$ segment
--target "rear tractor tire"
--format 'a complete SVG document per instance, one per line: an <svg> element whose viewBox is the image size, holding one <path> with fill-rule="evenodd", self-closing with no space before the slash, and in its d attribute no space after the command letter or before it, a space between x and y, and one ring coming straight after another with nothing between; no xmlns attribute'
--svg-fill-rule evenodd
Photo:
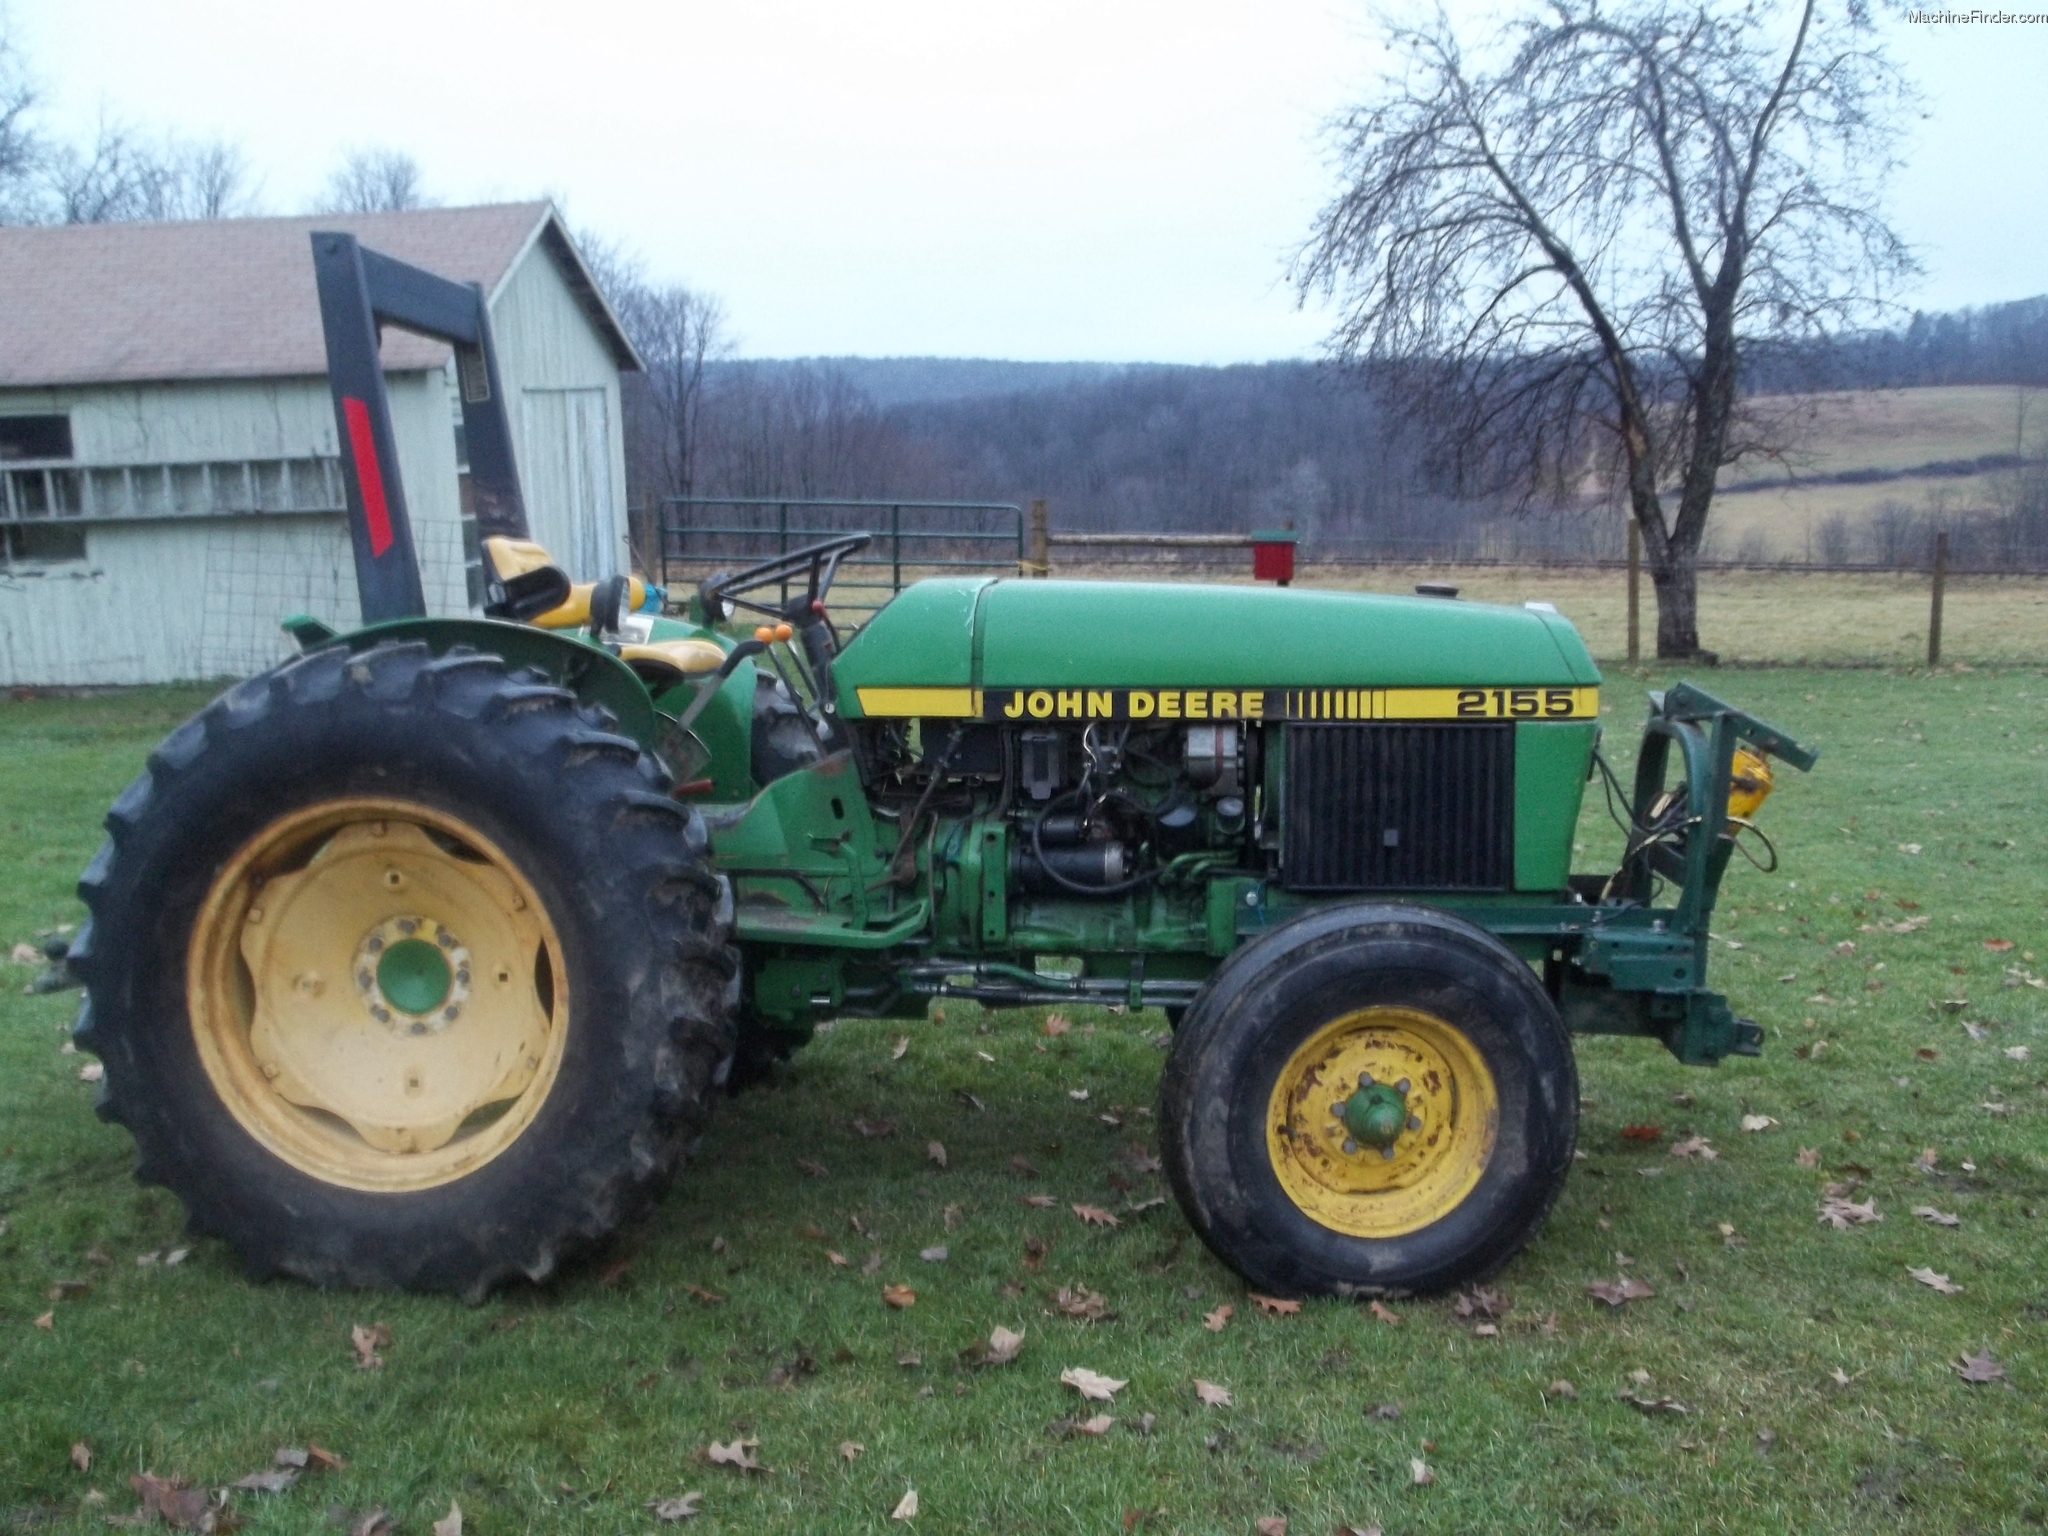
<svg viewBox="0 0 2048 1536"><path fill-rule="evenodd" d="M1189 1221L1214 1252L1258 1288L1280 1294L1376 1295L1439 1291L1484 1279L1533 1238L1561 1190L1573 1158L1578 1100L1575 1060L1557 1010L1527 964L1491 934L1440 911L1409 904L1360 904L1315 910L1240 949L1219 968L1178 1029L1162 1082L1160 1118L1166 1171Z"/></svg>
<svg viewBox="0 0 2048 1536"><path fill-rule="evenodd" d="M385 644L361 653L322 649L236 687L170 735L108 813L108 839L80 882L91 916L70 957L88 987L75 1038L106 1064L100 1114L131 1130L141 1181L167 1186L186 1204L193 1229L226 1240L255 1278L284 1272L314 1282L483 1295L515 1274L535 1280L653 1204L697 1134L731 1055L738 972L728 887L708 868L702 819L667 796L667 770L575 695L464 648L436 657L420 644Z"/></svg>

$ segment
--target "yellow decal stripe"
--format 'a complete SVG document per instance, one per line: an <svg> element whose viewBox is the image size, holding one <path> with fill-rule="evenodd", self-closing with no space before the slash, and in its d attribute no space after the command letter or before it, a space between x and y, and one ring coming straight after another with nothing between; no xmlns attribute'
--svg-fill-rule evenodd
<svg viewBox="0 0 2048 1536"><path fill-rule="evenodd" d="M979 716L982 708L981 690L969 688L927 688L861 687L856 690L863 714L872 717L934 717L967 718Z"/></svg>

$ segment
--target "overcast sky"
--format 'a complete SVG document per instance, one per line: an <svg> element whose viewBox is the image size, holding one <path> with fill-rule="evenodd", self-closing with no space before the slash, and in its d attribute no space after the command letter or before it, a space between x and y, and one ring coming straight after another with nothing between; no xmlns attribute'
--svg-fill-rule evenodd
<svg viewBox="0 0 2048 1536"><path fill-rule="evenodd" d="M392 146L412 152L445 202L555 195L574 221L638 250L657 274L719 294L745 352L1227 362L1313 354L1329 317L1296 309L1285 265L1332 185L1318 127L1380 67L1369 7L1340 0L1089 0L1001 6L969 0L685 0L448 6L429 0L359 0L345 8L227 0L11 0L15 31L46 86L51 126L86 137L99 115L242 144L272 212L300 212L349 146ZM2048 292L2048 26L1914 26L1894 25L1895 53L1927 95L1893 207L1929 269L1917 301L1941 309Z"/></svg>

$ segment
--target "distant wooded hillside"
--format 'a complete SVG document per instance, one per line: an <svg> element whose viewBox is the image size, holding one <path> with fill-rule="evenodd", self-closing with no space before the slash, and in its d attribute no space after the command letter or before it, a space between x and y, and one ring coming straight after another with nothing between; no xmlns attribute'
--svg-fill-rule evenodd
<svg viewBox="0 0 2048 1536"><path fill-rule="evenodd" d="M1620 516L1602 505L1509 516L1501 504L1450 499L1428 486L1406 434L1355 376L1306 360L1220 367L922 358L711 361L705 369L684 484L700 495L1053 501L1057 526L1083 531L1234 530L1291 522L1311 551L1577 557L1618 553L1624 534ZM1951 314L1917 315L1896 330L1857 338L1826 356L1772 359L1756 368L1757 392L2048 383L2048 296ZM648 455L634 456L634 501L644 505L674 492L674 476ZM1739 480L1776 472L1761 460L1734 471ZM1810 553L1801 548L1768 546L1770 559ZM1745 528L1742 551L1762 549ZM1826 542L1830 558L1843 549L1839 535Z"/></svg>

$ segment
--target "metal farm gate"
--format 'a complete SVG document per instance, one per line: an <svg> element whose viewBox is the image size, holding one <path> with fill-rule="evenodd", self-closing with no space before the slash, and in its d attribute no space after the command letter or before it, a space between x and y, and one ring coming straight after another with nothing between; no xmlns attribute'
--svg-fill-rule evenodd
<svg viewBox="0 0 2048 1536"><path fill-rule="evenodd" d="M660 580L664 586L693 585L719 570L738 570L823 539L854 532L872 533L874 542L842 564L831 606L866 620L909 582L926 576L972 572L1018 574L1026 557L1025 517L1014 503L757 497L667 498L660 503Z"/></svg>

